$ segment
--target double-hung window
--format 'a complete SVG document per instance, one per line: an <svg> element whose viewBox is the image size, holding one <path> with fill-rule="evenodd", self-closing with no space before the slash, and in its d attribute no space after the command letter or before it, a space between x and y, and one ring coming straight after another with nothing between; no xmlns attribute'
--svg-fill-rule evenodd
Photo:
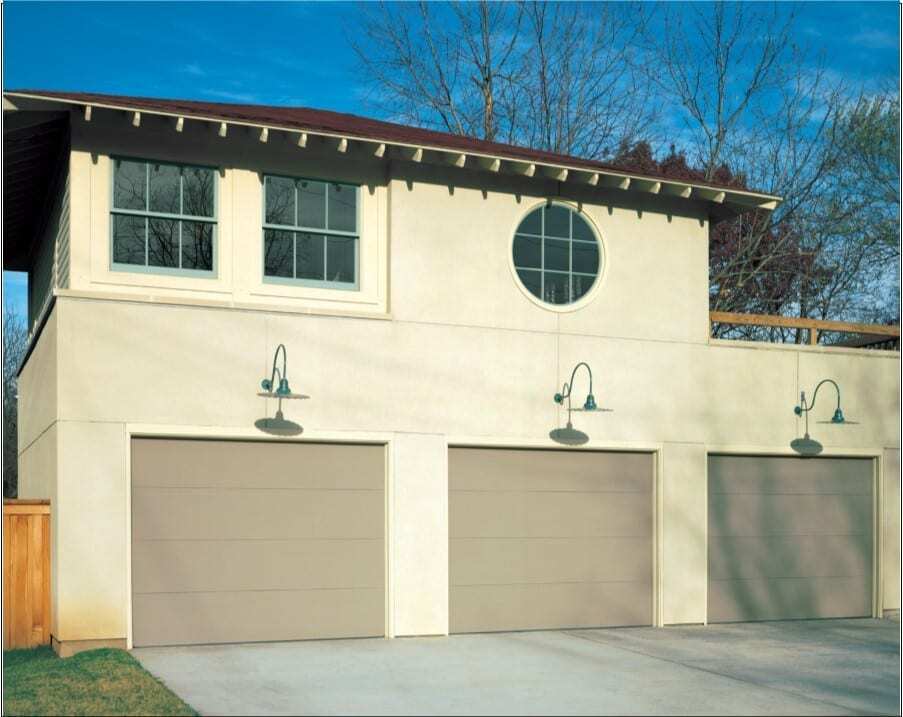
<svg viewBox="0 0 903 717"><path fill-rule="evenodd" d="M359 231L358 220L359 186L346 184L266 175L264 180L263 260L265 281L287 282L331 288L356 289L359 284Z"/></svg>
<svg viewBox="0 0 903 717"><path fill-rule="evenodd" d="M159 162L114 159L111 222L113 268L166 273L213 275L216 257L215 170L211 168Z"/></svg>

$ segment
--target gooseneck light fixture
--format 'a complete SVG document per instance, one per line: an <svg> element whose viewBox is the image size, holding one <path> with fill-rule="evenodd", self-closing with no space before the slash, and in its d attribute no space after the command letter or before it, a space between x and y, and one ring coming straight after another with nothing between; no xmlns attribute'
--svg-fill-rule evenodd
<svg viewBox="0 0 903 717"><path fill-rule="evenodd" d="M810 437L808 426L809 422L808 416L810 411L814 408L819 390L825 383L834 386L837 398L836 408L830 421L820 421L820 423L847 424L852 422L846 420L842 411L839 385L833 379L824 379L817 384L813 392L811 402L807 402L805 391L800 393L800 404L794 407L794 414L805 417L805 431L803 439L798 438L791 442L791 448L802 456L809 457L817 455L822 452L822 445Z"/></svg>
<svg viewBox="0 0 903 717"><path fill-rule="evenodd" d="M612 409L600 409L597 405L593 392L592 370L586 362L580 362L574 367L569 381L565 382L560 393L556 393L553 398L556 404L563 405L567 401L568 417L566 427L553 429L549 435L554 441L567 445L581 445L587 442L589 438L587 434L574 428L572 424L571 415L574 411L608 411ZM576 373L581 367L585 368L589 378L589 391L583 404L582 408L572 408L572 395Z"/></svg>
<svg viewBox="0 0 903 717"><path fill-rule="evenodd" d="M296 435L301 433L303 429L299 424L285 419L282 410L282 401L288 399L307 399L309 396L292 392L287 377L287 356L284 344L279 344L274 354L271 376L262 380L260 385L262 389L257 395L266 398L274 398L279 400L275 417L258 419L254 424L257 428L271 434L280 435ZM282 355L282 361L281 372L278 366L278 362L280 351Z"/></svg>

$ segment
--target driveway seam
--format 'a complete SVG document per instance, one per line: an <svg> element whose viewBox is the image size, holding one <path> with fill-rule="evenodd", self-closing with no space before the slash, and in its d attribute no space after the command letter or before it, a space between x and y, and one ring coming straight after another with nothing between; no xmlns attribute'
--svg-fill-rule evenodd
<svg viewBox="0 0 903 717"><path fill-rule="evenodd" d="M563 630L562 634L608 647L618 649L638 655L706 673L741 683L763 688L798 698L802 698L811 702L843 710L850 714L861 715L872 715L876 713L869 711L862 711L826 700L815 698L805 694L744 678L720 672L716 670L690 664L680 661L652 654L620 645L614 645L609 642L595 639L578 631L571 631ZM876 714L889 715L896 713L878 713Z"/></svg>

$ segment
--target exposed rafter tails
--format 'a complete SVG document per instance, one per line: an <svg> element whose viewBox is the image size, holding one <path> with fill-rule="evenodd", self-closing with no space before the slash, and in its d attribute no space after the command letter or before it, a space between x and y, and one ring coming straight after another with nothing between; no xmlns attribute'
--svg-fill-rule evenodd
<svg viewBox="0 0 903 717"><path fill-rule="evenodd" d="M592 186L597 186L599 179L599 174L595 172L589 174L587 181Z"/></svg>
<svg viewBox="0 0 903 717"><path fill-rule="evenodd" d="M90 122L92 118L92 105L86 105L84 111L84 119L86 122Z"/></svg>
<svg viewBox="0 0 903 717"><path fill-rule="evenodd" d="M599 183L601 186L626 190L630 185L630 178L618 175L600 174Z"/></svg>
<svg viewBox="0 0 903 717"><path fill-rule="evenodd" d="M337 145L337 151L341 153L346 153L348 149L348 140L345 138L341 138Z"/></svg>
<svg viewBox="0 0 903 717"><path fill-rule="evenodd" d="M385 155L386 149L386 143L379 143L374 151L374 156L381 158Z"/></svg>
<svg viewBox="0 0 903 717"><path fill-rule="evenodd" d="M631 187L636 191L657 194L661 191L661 182L653 180L638 179L634 178L631 182Z"/></svg>
<svg viewBox="0 0 903 717"><path fill-rule="evenodd" d="M720 204L724 202L726 195L724 191L708 188L702 188L698 187L694 189L694 194L705 200Z"/></svg>
<svg viewBox="0 0 903 717"><path fill-rule="evenodd" d="M543 174L548 177L562 182L567 180L569 174L569 170L564 168L558 167L545 166L543 169Z"/></svg>
<svg viewBox="0 0 903 717"><path fill-rule="evenodd" d="M224 139L227 135L227 125L225 122L221 122L219 126L218 132L218 136Z"/></svg>
<svg viewBox="0 0 903 717"><path fill-rule="evenodd" d="M180 133L183 131L184 125L184 117L178 117L175 124L175 131Z"/></svg>
<svg viewBox="0 0 903 717"><path fill-rule="evenodd" d="M423 149L419 147L416 148L412 147L402 147L401 152L402 156L411 161L419 163L423 158Z"/></svg>
<svg viewBox="0 0 903 717"><path fill-rule="evenodd" d="M456 167L460 168L464 167L467 159L467 155L462 153L445 153L443 156L446 161Z"/></svg>
<svg viewBox="0 0 903 717"><path fill-rule="evenodd" d="M670 184L664 183L661 188L661 193L672 196L677 196L683 198L688 198L692 195L693 188L690 186L679 184Z"/></svg>
<svg viewBox="0 0 903 717"><path fill-rule="evenodd" d="M533 177L536 170L536 165L533 163L512 162L510 166L513 172L528 177Z"/></svg>
<svg viewBox="0 0 903 717"><path fill-rule="evenodd" d="M263 127L260 132L259 139L260 143L265 143L268 141L268 137L269 131L267 127Z"/></svg>
<svg viewBox="0 0 903 717"><path fill-rule="evenodd" d="M141 112L135 111L132 116L131 124L135 127L140 127L141 121Z"/></svg>
<svg viewBox="0 0 903 717"><path fill-rule="evenodd" d="M307 133L302 132L298 135L297 144L298 148L305 148L307 145L308 137Z"/></svg>
<svg viewBox="0 0 903 717"><path fill-rule="evenodd" d="M498 172L500 168L501 164L501 160L497 158L483 157L479 157L478 162L479 166L491 172Z"/></svg>

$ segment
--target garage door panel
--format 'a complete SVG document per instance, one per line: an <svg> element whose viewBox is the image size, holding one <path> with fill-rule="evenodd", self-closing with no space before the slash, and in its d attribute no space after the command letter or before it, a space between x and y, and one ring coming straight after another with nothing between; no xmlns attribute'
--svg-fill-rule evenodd
<svg viewBox="0 0 903 717"><path fill-rule="evenodd" d="M860 478L863 459L849 458L778 459L753 456L724 456L714 455L709 458L710 481L709 486L710 493L799 494L851 494L870 495L870 491Z"/></svg>
<svg viewBox="0 0 903 717"><path fill-rule="evenodd" d="M319 589L296 591L261 591L153 594L135 595L133 602L133 627L134 643L141 646L316 639L320 638L375 637L384 635L384 613L381 590L337 590Z"/></svg>
<svg viewBox="0 0 903 717"><path fill-rule="evenodd" d="M560 460L561 451L521 449L517 451L472 448L464 450L452 449L449 454L449 471L456 476L456 489L480 491L513 490L521 491L634 492L648 492L649 455L640 453L609 453L603 465L599 460L597 452L570 452L566 463Z"/></svg>
<svg viewBox="0 0 903 717"><path fill-rule="evenodd" d="M713 622L753 620L868 616L872 613L873 529L873 462L869 459L858 459L709 456L708 543L708 621Z"/></svg>
<svg viewBox="0 0 903 717"><path fill-rule="evenodd" d="M179 644L381 636L385 629L385 539L384 448L333 444L236 441L133 439L131 446L132 472L132 616L134 645Z"/></svg>
<svg viewBox="0 0 903 717"><path fill-rule="evenodd" d="M463 632L652 624L652 459L651 455L590 452L481 449L451 449L449 453L449 545L450 631Z"/></svg>
<svg viewBox="0 0 903 717"><path fill-rule="evenodd" d="M132 559L133 565L132 584L135 593L259 590L295 590L317 588L367 588L382 589L384 584L383 543L381 539L360 540L209 541L205 540L138 541L133 544Z"/></svg>
<svg viewBox="0 0 903 717"><path fill-rule="evenodd" d="M132 443L132 484L137 487L208 488L275 488L332 490L355 489L382 490L384 479L384 448L376 445L310 444L315 450L299 451L296 443L232 441L191 441L180 439L139 439Z"/></svg>
<svg viewBox="0 0 903 717"><path fill-rule="evenodd" d="M711 544L709 556L709 569L712 580L736 579L766 577L771 578L832 577L837 575L848 576L870 576L872 553L870 534L861 534L857 536L846 535L723 537Z"/></svg>
<svg viewBox="0 0 903 717"><path fill-rule="evenodd" d="M569 538L541 540L525 538L499 539L452 539L450 547L456 558L450 565L450 583L456 585L566 582L625 581L642 582L651 574L652 542L650 537L624 538Z"/></svg>
<svg viewBox="0 0 903 717"><path fill-rule="evenodd" d="M159 538L178 539L219 539L360 538L382 537L384 530L384 500L382 490L261 490L254 488L243 490L136 488L133 493L133 502L137 501L142 509L134 513L133 536L136 540Z"/></svg>
<svg viewBox="0 0 903 717"><path fill-rule="evenodd" d="M752 494L711 494L709 504L713 518L710 522L710 532L711 536L736 535L777 535L782 534L805 535L855 534L862 532L862 526L870 524L873 507L871 495L851 494L846 495Z"/></svg>
<svg viewBox="0 0 903 717"><path fill-rule="evenodd" d="M870 615L872 610L870 590L862 577L848 577L805 578L797 579L755 579L736 581L711 581L709 585L709 614L716 616L717 622L822 618L860 617Z"/></svg>
<svg viewBox="0 0 903 717"><path fill-rule="evenodd" d="M452 633L544 629L554 629L646 625L651 624L651 598L637 600L638 595L651 595L651 581L638 582L574 583L551 583L524 585L464 586L451 588L450 599L456 609L451 613L450 629Z"/></svg>

